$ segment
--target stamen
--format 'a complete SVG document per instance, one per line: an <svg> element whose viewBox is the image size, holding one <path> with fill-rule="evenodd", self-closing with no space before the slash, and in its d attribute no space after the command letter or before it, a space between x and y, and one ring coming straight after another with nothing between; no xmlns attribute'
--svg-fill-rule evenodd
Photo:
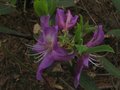
<svg viewBox="0 0 120 90"><path fill-rule="evenodd" d="M27 54L30 56L34 56L42 54L40 53L37 53L33 54Z"/></svg>
<svg viewBox="0 0 120 90"><path fill-rule="evenodd" d="M90 60L97 62L100 62L98 60L91 57L90 56Z"/></svg>
<svg viewBox="0 0 120 90"><path fill-rule="evenodd" d="M43 53L37 57L34 58L39 60L35 61L33 62L36 63L37 63L41 61L42 59L43 61L43 59L46 55L48 53L46 49L44 52L45 53Z"/></svg>
<svg viewBox="0 0 120 90"><path fill-rule="evenodd" d="M44 56L44 53L43 53L38 56L34 58L37 59L38 59Z"/></svg>
<svg viewBox="0 0 120 90"><path fill-rule="evenodd" d="M90 62L97 67L100 67L101 65L102 64L98 64L89 59Z"/></svg>
<svg viewBox="0 0 120 90"><path fill-rule="evenodd" d="M43 61L43 57L41 58L36 61L33 62L35 63L39 63L42 59Z"/></svg>
<svg viewBox="0 0 120 90"><path fill-rule="evenodd" d="M31 56L41 55L41 54L46 52L46 50L44 51L42 51L38 53L32 54L27 54Z"/></svg>
<svg viewBox="0 0 120 90"><path fill-rule="evenodd" d="M108 53L108 52L103 55L98 55L90 54L90 56L97 58L105 57Z"/></svg>
<svg viewBox="0 0 120 90"><path fill-rule="evenodd" d="M90 54L91 57L100 58L98 57L103 57L103 56L92 54Z"/></svg>

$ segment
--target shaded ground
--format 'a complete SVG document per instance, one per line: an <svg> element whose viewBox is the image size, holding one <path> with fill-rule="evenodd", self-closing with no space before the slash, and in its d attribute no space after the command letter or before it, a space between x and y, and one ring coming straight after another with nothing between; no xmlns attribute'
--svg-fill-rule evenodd
<svg viewBox="0 0 120 90"><path fill-rule="evenodd" d="M25 46L26 42L28 44L32 44L33 42L34 41L24 39L1 34L0 35L0 90L59 90L63 88L65 89L63 90L72 90L72 88L68 85L69 83L72 87L72 77L69 76L69 72L65 72L66 68L64 67L63 66L63 71L59 70L57 70L63 72L61 73L56 74L57 77L57 75L61 78L57 78L47 77L46 82L47 83L43 82L42 83L36 80L35 75L37 68L37 64L33 62L33 58L30 58L27 53L29 52L27 47ZM89 20L91 24L95 25L96 24L103 24L106 32L111 29L120 28L120 15L116 12L115 8L110 0L80 0L77 4L76 9L71 8L71 10L74 10L75 14L80 14L84 16L85 21ZM6 26L10 28L26 34L31 34L34 24L35 24L40 21L38 19L34 14L34 13L32 9L27 9L27 13L25 15L19 10L14 13L13 13L8 16L0 16L0 25L2 25ZM120 80L115 78L111 76L101 68L97 68L93 66L88 70L88 74L95 79L98 86L102 90L120 90ZM108 37L110 38L106 38L105 43L109 43L114 49L116 53L114 54L107 54L107 56L114 64L116 66L119 68L120 60L120 46L119 48L120 41L115 39L114 37ZM56 86L54 86L50 83L55 83L53 82L57 82ZM59 67L59 65L55 64L56 65ZM68 83L67 85L66 82Z"/></svg>

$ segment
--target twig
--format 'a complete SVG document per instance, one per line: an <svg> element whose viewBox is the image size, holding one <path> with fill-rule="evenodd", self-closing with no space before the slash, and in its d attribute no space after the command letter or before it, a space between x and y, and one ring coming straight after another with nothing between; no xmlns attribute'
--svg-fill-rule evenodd
<svg viewBox="0 0 120 90"><path fill-rule="evenodd" d="M113 13L113 15L118 25L120 26L120 23L115 13Z"/></svg>
<svg viewBox="0 0 120 90"><path fill-rule="evenodd" d="M32 38L34 37L30 37L32 36L27 34L26 36L26 34L22 35L12 34L6 34L9 35L22 38L30 40L34 39ZM7 33L3 33L1 34L5 34Z"/></svg>
<svg viewBox="0 0 120 90"><path fill-rule="evenodd" d="M61 78L58 79L65 84L69 89L70 90L76 90L72 87Z"/></svg>
<svg viewBox="0 0 120 90"><path fill-rule="evenodd" d="M83 1L81 0L81 2L83 6L84 9L87 13L94 23L96 26L97 24L90 14L86 7L85 6Z"/></svg>
<svg viewBox="0 0 120 90"><path fill-rule="evenodd" d="M26 12L26 0L24 0L24 5L23 12Z"/></svg>

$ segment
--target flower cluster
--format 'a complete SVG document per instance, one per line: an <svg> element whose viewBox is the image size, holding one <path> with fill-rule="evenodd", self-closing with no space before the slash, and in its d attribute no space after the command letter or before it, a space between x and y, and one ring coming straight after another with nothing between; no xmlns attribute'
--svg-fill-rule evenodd
<svg viewBox="0 0 120 90"><path fill-rule="evenodd" d="M81 72L84 67L88 67L89 65L88 66L89 62L92 62L92 58L90 58L90 54L83 54L82 57L81 55L77 61L76 69L75 70L75 74L74 85L76 88L79 84L79 81ZM94 47L102 43L104 39L104 31L103 33L102 25L99 25L97 29L94 33L93 38L85 45L88 47Z"/></svg>
<svg viewBox="0 0 120 90"><path fill-rule="evenodd" d="M66 47L61 46L58 37L59 36L58 32L64 31L65 32L73 28L77 22L78 17L77 15L73 16L72 15L69 9L66 13L66 15L63 9L57 9L55 20L55 25L52 25L52 26L49 24L50 20L50 16L41 16L40 19L40 23L42 30L40 35L38 39L36 44L34 46L33 44L32 50L38 55L39 55L38 59L39 58L38 62L40 62L40 64L38 68L36 76L37 80L41 80L42 79L42 75L43 71L54 63L54 62L59 61L68 61L74 59L75 56L77 56L78 58L76 68L75 66L75 71L74 84L76 88L79 84L79 81L81 72L84 67L88 67L89 62L91 62L90 55L90 54L85 53L81 55L80 56L76 55L76 50L72 49L73 50L72 52L68 52L65 48ZM102 29L102 25L100 25L96 31L95 31L92 39L86 44L84 45L87 47L93 47L102 43L104 38L104 33ZM67 34L69 34L68 32ZM72 48L74 48L73 46Z"/></svg>

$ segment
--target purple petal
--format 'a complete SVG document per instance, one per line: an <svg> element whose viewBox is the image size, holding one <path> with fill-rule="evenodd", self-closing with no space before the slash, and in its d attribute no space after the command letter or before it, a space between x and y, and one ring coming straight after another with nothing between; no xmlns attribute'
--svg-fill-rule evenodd
<svg viewBox="0 0 120 90"><path fill-rule="evenodd" d="M85 60L83 62L84 66L88 67L89 65L89 58L90 58L89 54L85 54L85 56L84 54L82 58Z"/></svg>
<svg viewBox="0 0 120 90"><path fill-rule="evenodd" d="M37 44L40 44L44 42L43 33L40 33L40 34L37 40Z"/></svg>
<svg viewBox="0 0 120 90"><path fill-rule="evenodd" d="M57 61L66 61L70 60L74 58L74 53L69 54L67 51L62 48L58 48L53 51L54 59Z"/></svg>
<svg viewBox="0 0 120 90"><path fill-rule="evenodd" d="M52 27L45 28L47 29L45 30L44 31L44 37L43 37L45 42L46 42L47 45L51 45L51 46L55 47L55 46L57 43L57 39L58 31L58 27L56 26Z"/></svg>
<svg viewBox="0 0 120 90"><path fill-rule="evenodd" d="M57 9L56 20L56 26L57 24L60 29L62 29L67 30L71 28L76 24L78 17L79 16L75 16L73 17L69 9L66 14L65 16L64 10L60 9Z"/></svg>
<svg viewBox="0 0 120 90"><path fill-rule="evenodd" d="M72 28L77 22L78 16L76 15L73 17L72 17L71 21L68 26L68 28Z"/></svg>
<svg viewBox="0 0 120 90"><path fill-rule="evenodd" d="M43 59L38 68L36 76L37 80L41 80L42 78L42 74L44 69L48 68L49 66L53 64L54 60L53 61L53 56L51 54L47 54L49 55L45 55L47 56Z"/></svg>
<svg viewBox="0 0 120 90"><path fill-rule="evenodd" d="M95 32L92 39L86 44L88 47L93 47L102 43L104 39L104 34L103 30L102 25L99 25L97 31L95 31Z"/></svg>
<svg viewBox="0 0 120 90"><path fill-rule="evenodd" d="M65 28L65 17L64 10L60 9L57 9L56 20L56 26L57 24L59 28L62 29L63 29L64 26Z"/></svg>
<svg viewBox="0 0 120 90"><path fill-rule="evenodd" d="M43 44L38 43L34 45L32 49L34 51L39 53L45 50L44 44Z"/></svg>
<svg viewBox="0 0 120 90"><path fill-rule="evenodd" d="M41 16L40 21L42 29L46 28L44 27L49 27L49 22L50 16Z"/></svg>
<svg viewBox="0 0 120 90"><path fill-rule="evenodd" d="M54 27L45 27L43 30L43 31L38 39L36 44L33 46L32 50L39 53L47 52L49 49L49 51L53 50L53 48L57 46L57 41L58 27L56 26L52 26Z"/></svg>
<svg viewBox="0 0 120 90"><path fill-rule="evenodd" d="M83 60L81 59L77 61L77 65L75 69L74 84L75 88L77 88L79 84L80 80L80 76L83 69L84 64L83 66Z"/></svg>
<svg viewBox="0 0 120 90"><path fill-rule="evenodd" d="M74 85L77 89L77 87L79 84L80 80L80 76L82 71L84 67L88 67L89 57L89 55L87 54L85 55L84 55L77 61L77 65L75 69L75 76L74 81Z"/></svg>
<svg viewBox="0 0 120 90"><path fill-rule="evenodd" d="M72 16L70 11L69 9L66 15L66 19L67 17L66 22L65 30L67 30L69 25L71 22Z"/></svg>
<svg viewBox="0 0 120 90"><path fill-rule="evenodd" d="M78 17L77 15L73 17L69 9L66 16L67 17L66 24L66 29L70 28L69 29L71 28L76 24Z"/></svg>

